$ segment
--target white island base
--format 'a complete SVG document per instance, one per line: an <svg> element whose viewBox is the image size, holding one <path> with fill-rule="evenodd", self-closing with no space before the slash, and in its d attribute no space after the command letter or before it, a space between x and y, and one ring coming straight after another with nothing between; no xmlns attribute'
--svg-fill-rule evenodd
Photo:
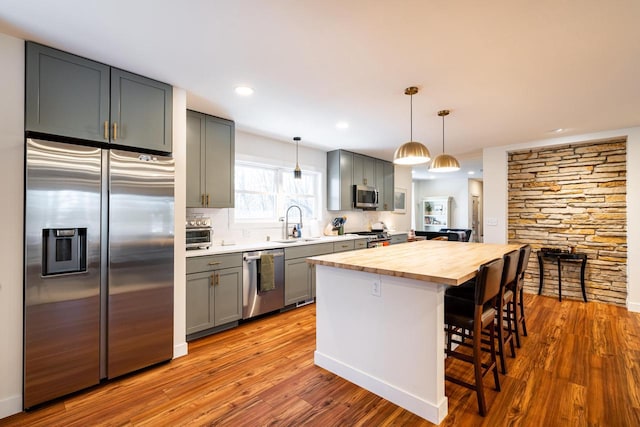
<svg viewBox="0 0 640 427"><path fill-rule="evenodd" d="M431 422L438 424L444 419L448 411L447 398L444 393L444 293L447 285L405 278L320 265L316 265L316 349L314 357L315 364L365 389L374 393Z"/></svg>

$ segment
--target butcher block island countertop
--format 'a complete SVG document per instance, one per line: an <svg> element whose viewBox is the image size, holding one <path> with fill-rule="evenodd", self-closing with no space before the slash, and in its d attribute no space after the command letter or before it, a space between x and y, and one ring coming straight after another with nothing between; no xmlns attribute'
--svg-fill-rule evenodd
<svg viewBox="0 0 640 427"><path fill-rule="evenodd" d="M480 265L496 258L500 258L507 252L519 249L521 245L489 244L467 242L424 240L419 241L363 250L345 252L308 258L307 262L314 264L360 271L377 274L400 277L455 286L461 284L474 277Z"/></svg>

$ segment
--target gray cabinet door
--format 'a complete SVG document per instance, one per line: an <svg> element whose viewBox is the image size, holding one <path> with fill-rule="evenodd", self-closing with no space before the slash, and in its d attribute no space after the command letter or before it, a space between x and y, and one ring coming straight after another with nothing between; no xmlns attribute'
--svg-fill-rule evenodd
<svg viewBox="0 0 640 427"><path fill-rule="evenodd" d="M219 269L214 274L214 322L215 326L222 325L240 319L242 315L242 267Z"/></svg>
<svg viewBox="0 0 640 427"><path fill-rule="evenodd" d="M375 186L375 159L364 155L354 154L353 157L353 184L360 185Z"/></svg>
<svg viewBox="0 0 640 427"><path fill-rule="evenodd" d="M186 141L187 146L186 151L186 186L186 206L192 208L205 206L205 201L204 194L205 164L204 147L205 125L204 114L199 113L192 111L187 111L187 119L186 126L187 130Z"/></svg>
<svg viewBox="0 0 640 427"><path fill-rule="evenodd" d="M234 195L235 191L234 182L235 140L235 123L231 121L211 116L206 116L205 147L206 176L205 181L205 192L208 197L207 207L218 208L234 208Z"/></svg>
<svg viewBox="0 0 640 427"><path fill-rule="evenodd" d="M25 107L26 113L25 124L26 130L102 142L109 141L109 80L110 70L108 66L34 43L26 42L26 88Z"/></svg>
<svg viewBox="0 0 640 427"><path fill-rule="evenodd" d="M305 258L286 260L285 263L285 305L295 304L295 303L312 298L311 266L307 263Z"/></svg>
<svg viewBox="0 0 640 427"><path fill-rule="evenodd" d="M188 274L186 278L186 333L187 335L201 331L215 326L213 317L214 309L214 292L212 291L214 280L213 272L204 272L200 273Z"/></svg>
<svg viewBox="0 0 640 427"><path fill-rule="evenodd" d="M118 69L112 68L111 73L111 142L120 145L171 153L172 147L172 87L166 84Z"/></svg>
<svg viewBox="0 0 640 427"><path fill-rule="evenodd" d="M342 150L335 150L327 153L327 210L351 210L353 207L353 170L354 154L350 152Z"/></svg>
<svg viewBox="0 0 640 427"><path fill-rule="evenodd" d="M376 158L375 163L375 186L378 191L378 196L379 200L378 211L387 211L392 209L392 206L390 207L384 203L385 197L386 195L384 183L384 167L385 161Z"/></svg>
<svg viewBox="0 0 640 427"><path fill-rule="evenodd" d="M384 179L383 184L384 192L383 196L380 200L385 210L391 211L394 210L394 193L395 189L394 176L395 168L393 163L384 161Z"/></svg>

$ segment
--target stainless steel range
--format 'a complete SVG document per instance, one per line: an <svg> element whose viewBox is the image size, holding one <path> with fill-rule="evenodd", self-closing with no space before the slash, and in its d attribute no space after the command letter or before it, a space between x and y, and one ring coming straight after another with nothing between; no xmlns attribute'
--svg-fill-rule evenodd
<svg viewBox="0 0 640 427"><path fill-rule="evenodd" d="M387 231L381 230L373 230L371 231L363 231L355 232L355 234L367 237L367 248L389 245L391 239Z"/></svg>

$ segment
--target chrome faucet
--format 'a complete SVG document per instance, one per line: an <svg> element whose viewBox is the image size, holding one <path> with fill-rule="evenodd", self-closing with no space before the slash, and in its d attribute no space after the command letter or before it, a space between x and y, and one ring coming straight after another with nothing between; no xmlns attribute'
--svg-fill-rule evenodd
<svg viewBox="0 0 640 427"><path fill-rule="evenodd" d="M285 219L285 239L287 239L290 237L289 230L289 211L293 208L294 208L298 209L299 213L300 222L299 223L299 227L302 228L302 213L301 208L297 205L292 205L286 210ZM300 235L299 233L298 236Z"/></svg>

